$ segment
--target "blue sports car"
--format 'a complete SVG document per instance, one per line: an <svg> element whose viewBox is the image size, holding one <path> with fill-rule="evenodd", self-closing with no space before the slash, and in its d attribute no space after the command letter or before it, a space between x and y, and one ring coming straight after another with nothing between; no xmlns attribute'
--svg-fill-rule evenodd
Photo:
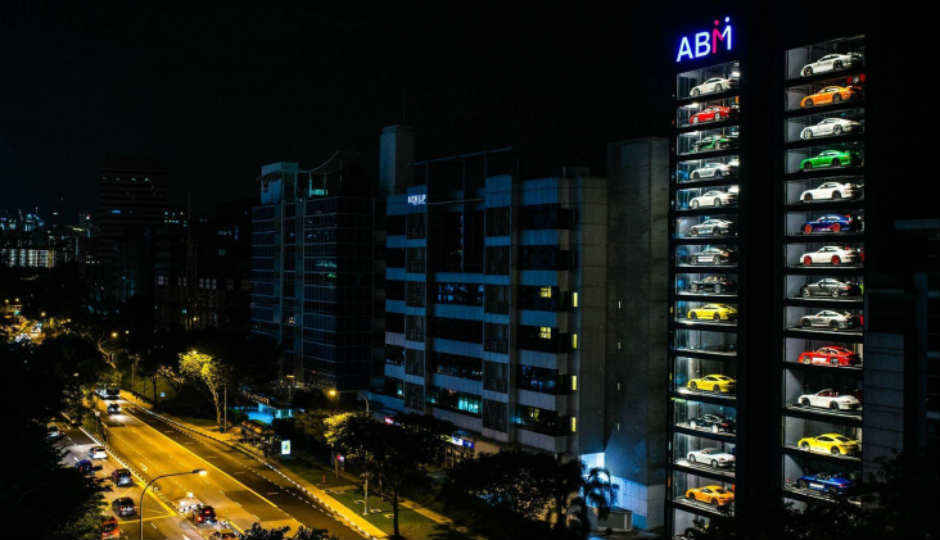
<svg viewBox="0 0 940 540"><path fill-rule="evenodd" d="M818 232L831 232L836 233L854 231L858 230L858 220L854 217L850 215L832 214L822 216L814 220L808 221L803 225L803 232L807 234Z"/></svg>
<svg viewBox="0 0 940 540"><path fill-rule="evenodd" d="M819 474L805 475L799 478L796 483L797 487L804 489L808 489L834 495L844 495L854 484L852 479L841 475L837 473L833 474L825 473L817 473Z"/></svg>

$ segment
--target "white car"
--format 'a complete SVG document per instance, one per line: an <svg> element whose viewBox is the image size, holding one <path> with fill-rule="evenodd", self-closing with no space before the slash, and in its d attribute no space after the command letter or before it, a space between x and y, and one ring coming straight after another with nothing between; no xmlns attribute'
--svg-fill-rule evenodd
<svg viewBox="0 0 940 540"><path fill-rule="evenodd" d="M825 118L816 124L805 128L800 133L800 138L806 140L822 136L837 136L846 133L851 133L858 132L861 128L862 124L856 121L838 118Z"/></svg>
<svg viewBox="0 0 940 540"><path fill-rule="evenodd" d="M735 169L731 164L727 164L716 162L707 162L700 167L693 170L690 174L690 178L694 179L703 178L710 178L715 177L728 176L734 173Z"/></svg>
<svg viewBox="0 0 940 540"><path fill-rule="evenodd" d="M844 198L850 199L855 198L858 188L855 184L831 181L825 182L814 189L804 190L799 197L802 202L806 202L832 200L836 200Z"/></svg>
<svg viewBox="0 0 940 540"><path fill-rule="evenodd" d="M859 400L853 396L845 394L841 395L833 389L828 388L819 391L813 394L808 394L799 396L798 401L799 405L806 407L811 407L824 408L838 410L853 410L858 408L860 404Z"/></svg>
<svg viewBox="0 0 940 540"><path fill-rule="evenodd" d="M88 454L89 458L94 459L107 459L107 453L104 447L98 446L94 446L89 450Z"/></svg>
<svg viewBox="0 0 940 540"><path fill-rule="evenodd" d="M801 317L799 325L804 328L819 327L835 330L851 328L859 326L859 321L857 317L849 312L840 313L832 310L822 310L814 314L806 315Z"/></svg>
<svg viewBox="0 0 940 540"><path fill-rule="evenodd" d="M732 234L734 230L734 222L724 219L712 218L691 226L687 231L688 236L722 236Z"/></svg>
<svg viewBox="0 0 940 540"><path fill-rule="evenodd" d="M696 209L702 207L717 207L730 205L735 203L738 195L729 188L728 192L717 190L710 190L699 196L692 198L689 203L689 208Z"/></svg>
<svg viewBox="0 0 940 540"><path fill-rule="evenodd" d="M730 79L718 77L714 77L706 80L700 84L693 87L690 91L690 96L695 97L705 94L715 93L727 91L737 84L734 79Z"/></svg>
<svg viewBox="0 0 940 540"><path fill-rule="evenodd" d="M800 258L801 264L805 266L816 264L829 264L833 265L848 264L854 264L859 258L859 254L857 250L851 247L829 246L824 246L816 251L803 253Z"/></svg>
<svg viewBox="0 0 940 540"><path fill-rule="evenodd" d="M815 61L804 66L801 70L802 77L808 77L817 73L821 73L851 68L862 64L864 58L861 53L853 52L843 54L828 54Z"/></svg>
<svg viewBox="0 0 940 540"><path fill-rule="evenodd" d="M705 448L698 450L692 451L687 454L687 461L693 464L699 463L711 466L713 468L721 468L733 465L735 461L735 456L729 453L723 451L718 448Z"/></svg>
<svg viewBox="0 0 940 540"><path fill-rule="evenodd" d="M700 251L689 256L689 263L693 265L705 265L709 264L722 265L729 264L735 259L736 253L730 249L723 249L715 247L708 247Z"/></svg>

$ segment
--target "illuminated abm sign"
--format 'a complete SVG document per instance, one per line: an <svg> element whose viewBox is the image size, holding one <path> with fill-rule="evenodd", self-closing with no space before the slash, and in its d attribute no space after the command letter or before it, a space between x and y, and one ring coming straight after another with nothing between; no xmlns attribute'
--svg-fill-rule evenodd
<svg viewBox="0 0 940 540"><path fill-rule="evenodd" d="M733 31L729 16L724 18L724 28L718 19L714 19L714 27L709 31L698 32L691 36L682 36L679 43L675 62L680 63L684 60L692 60L725 51L731 51Z"/></svg>

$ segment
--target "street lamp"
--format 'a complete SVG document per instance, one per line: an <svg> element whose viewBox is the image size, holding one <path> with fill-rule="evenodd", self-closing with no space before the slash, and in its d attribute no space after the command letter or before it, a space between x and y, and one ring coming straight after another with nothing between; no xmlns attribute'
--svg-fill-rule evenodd
<svg viewBox="0 0 940 540"><path fill-rule="evenodd" d="M143 540L143 529L142 525L143 507L143 502L146 491L150 486L158 480L169 477L187 475L191 475L206 476L207 472L205 469L195 469L193 470L166 474L155 477L147 484L141 494L140 501L138 507L138 514L139 536L140 540Z"/></svg>
<svg viewBox="0 0 940 540"><path fill-rule="evenodd" d="M115 331L112 331L111 334L111 338L113 339L117 339L118 335L119 334Z"/></svg>

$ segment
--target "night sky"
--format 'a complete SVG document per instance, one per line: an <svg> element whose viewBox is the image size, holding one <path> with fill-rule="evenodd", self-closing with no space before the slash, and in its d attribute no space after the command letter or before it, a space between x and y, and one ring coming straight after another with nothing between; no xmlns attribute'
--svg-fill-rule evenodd
<svg viewBox="0 0 940 540"><path fill-rule="evenodd" d="M517 144L562 163L589 165L602 174L607 141L667 133L670 114L669 63L675 20L705 19L719 7L714 3L676 3L603 11L497 8L477 4L407 12L397 5L375 9L371 3L358 7L234 8L204 11L193 2L185 12L164 6L148 8L102 7L93 12L49 7L38 8L21 1L16 9L5 6L0 24L6 76L0 90L0 172L5 190L0 209L50 204L58 191L65 193L67 209L95 207L97 169L108 153L153 156L171 171L171 202L183 204L190 190L195 209L210 210L216 203L253 195L260 164L287 159L313 166L339 148L361 151L366 165L375 167L379 129L402 119L404 91L404 118L417 129L417 158Z"/></svg>

